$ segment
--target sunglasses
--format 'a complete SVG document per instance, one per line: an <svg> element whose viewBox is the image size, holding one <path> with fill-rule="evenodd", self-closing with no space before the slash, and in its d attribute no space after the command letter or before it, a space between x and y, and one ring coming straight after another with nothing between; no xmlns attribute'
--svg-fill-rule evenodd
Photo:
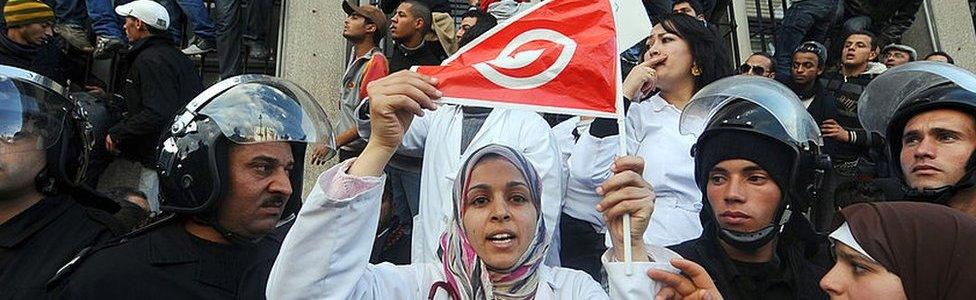
<svg viewBox="0 0 976 300"><path fill-rule="evenodd" d="M747 64L742 64L738 69L738 74L753 74L755 75L764 76L766 72L766 68L759 66L754 66Z"/></svg>

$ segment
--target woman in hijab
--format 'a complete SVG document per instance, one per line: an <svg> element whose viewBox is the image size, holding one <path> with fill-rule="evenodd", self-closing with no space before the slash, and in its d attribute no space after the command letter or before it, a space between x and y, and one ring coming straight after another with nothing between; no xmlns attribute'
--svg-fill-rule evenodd
<svg viewBox="0 0 976 300"><path fill-rule="evenodd" d="M976 267L976 219L947 207L927 203L907 202L856 203L840 211L844 222L830 236L835 243L834 250L837 262L819 284L834 299L972 299L976 293L976 276L972 275Z"/></svg>
<svg viewBox="0 0 976 300"><path fill-rule="evenodd" d="M383 177L353 176L357 162L354 158L325 172L308 198L298 219L285 240L269 280L268 297L276 299L306 298L369 299L608 299L602 287L586 273L542 264L551 237L540 214L541 182L535 169L522 154L509 147L493 144L475 151L460 169L453 189L454 209L451 225L441 238L439 254L442 263L396 266L389 264L369 265L368 260L372 240L357 232L375 232ZM676 255L662 248L646 248L641 242L650 212L653 193L639 175L644 163L637 157L625 157L617 161L617 173L603 187L604 200L599 208L608 217L616 246L623 240L619 222L623 213L631 213L634 224L631 240L634 246L634 272L626 276L620 246L608 250L604 257L613 299L650 299L657 286L641 273L653 267L669 269L668 260ZM365 165L376 163L363 158ZM378 166L373 174L382 174ZM647 262L655 258L659 263Z"/></svg>

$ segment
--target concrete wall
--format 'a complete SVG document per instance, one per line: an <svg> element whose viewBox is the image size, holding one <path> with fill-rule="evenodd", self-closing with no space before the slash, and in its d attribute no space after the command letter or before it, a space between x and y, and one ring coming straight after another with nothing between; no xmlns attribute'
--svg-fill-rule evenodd
<svg viewBox="0 0 976 300"><path fill-rule="evenodd" d="M337 116L338 106L339 86L346 58L345 41L341 34L343 23L346 16L341 7L341 1L321 1L285 0L280 34L278 60L279 64L277 75L295 82L310 92L324 108L330 117ZM318 174L325 170L325 166L317 166L307 163L304 188L304 196L309 192Z"/></svg>
<svg viewBox="0 0 976 300"><path fill-rule="evenodd" d="M928 12L932 17L930 22L926 15L926 7L920 8L914 25L904 34L902 42L913 47L918 51L920 59L929 53L939 50L947 52L956 60L956 64L967 69L976 71L976 36L967 0L928 0L927 4Z"/></svg>

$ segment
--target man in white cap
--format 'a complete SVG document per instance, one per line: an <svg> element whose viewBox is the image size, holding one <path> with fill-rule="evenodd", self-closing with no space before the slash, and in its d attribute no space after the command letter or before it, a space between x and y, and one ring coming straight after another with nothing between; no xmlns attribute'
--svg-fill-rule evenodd
<svg viewBox="0 0 976 300"><path fill-rule="evenodd" d="M128 69L122 89L122 94L126 101L126 109L123 120L111 128L104 141L106 150L128 160L142 164L138 189L148 194L152 210L158 211L158 180L155 171L150 168L154 162L155 157L153 152L157 146L159 136L178 111L203 90L202 81L194 64L177 47L167 33L169 22L169 14L163 6L151 0L138 0L116 7L116 13L125 17L124 29L131 46L123 61L123 70Z"/></svg>

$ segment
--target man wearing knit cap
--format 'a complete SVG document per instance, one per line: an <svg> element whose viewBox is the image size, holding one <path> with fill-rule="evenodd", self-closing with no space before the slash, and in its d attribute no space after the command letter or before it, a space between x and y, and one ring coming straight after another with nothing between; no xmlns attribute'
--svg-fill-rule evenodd
<svg viewBox="0 0 976 300"><path fill-rule="evenodd" d="M116 12L125 18L124 30L131 44L131 48L122 63L128 67L122 91L126 104L126 110L121 121L109 130L104 142L108 151L129 160L142 163L143 167L140 182L140 190L146 191L152 207L157 207L158 185L155 171L150 168L154 163L155 157L153 153L157 146L158 137L175 115L177 111L203 90L202 82L192 61L184 55L166 33L169 23L169 15L163 6L151 0L137 0L116 8Z"/></svg>
<svg viewBox="0 0 976 300"><path fill-rule="evenodd" d="M10 0L4 6L4 20L8 27L0 38L0 64L12 66L28 70L52 79L64 85L65 78L60 65L61 55L55 44L49 42L53 36L53 24L55 17L52 8L41 2L34 0Z"/></svg>

